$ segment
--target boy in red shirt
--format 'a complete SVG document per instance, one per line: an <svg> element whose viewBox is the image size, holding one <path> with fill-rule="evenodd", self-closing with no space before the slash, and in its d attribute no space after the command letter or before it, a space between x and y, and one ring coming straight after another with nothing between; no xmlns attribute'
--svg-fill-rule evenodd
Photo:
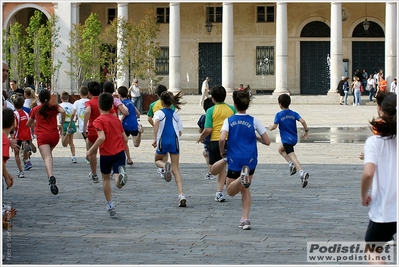
<svg viewBox="0 0 399 267"><path fill-rule="evenodd" d="M82 135L86 135L87 139L88 148L90 149L96 141L97 137L97 132L93 124L94 120L100 116L100 112L98 108L98 102L99 96L101 92L101 87L98 82L92 81L94 82L89 82L87 86L88 90L88 97L90 100L85 103L84 122L83 131ZM88 177L95 183L99 183L99 178L97 174L97 150L92 150L93 154L92 152L88 157L90 164L91 171Z"/></svg>
<svg viewBox="0 0 399 267"><path fill-rule="evenodd" d="M22 96L18 96L14 101L16 125L14 131L14 137L17 141L17 144L23 152L23 161L25 165L24 168L25 171L32 169L32 165L29 159L29 153L26 148L31 145L32 135L31 128L26 126L27 123L30 117L28 113L22 109L24 103L24 99ZM21 159L19 155L21 151L14 150L15 157L15 161L19 170L18 178L25 178L24 173L22 168Z"/></svg>
<svg viewBox="0 0 399 267"><path fill-rule="evenodd" d="M11 188L14 182L14 179L11 174L7 171L6 167L6 163L10 156L10 141L8 138L15 125L14 113L11 108L3 107L3 119L2 128L3 132L2 137L2 158L3 156L2 165L2 189L3 193L2 196L4 197L4 189ZM17 211L13 208L10 208L3 204L2 211L2 224L4 229L8 229L12 227L10 220L15 216ZM3 202L4 204L4 198Z"/></svg>
<svg viewBox="0 0 399 267"><path fill-rule="evenodd" d="M116 116L110 113L113 106L113 96L108 93L102 93L97 100L101 115L93 121L93 126L96 130L98 136L95 142L87 152L86 156L90 157L97 152L98 148L100 152L100 169L101 171L104 194L107 201L107 210L110 216L112 217L116 215L115 206L112 200L110 180L111 176L111 171L113 171L113 177L117 187L121 189L127 183L127 175L125 169L125 144L128 140L120 121Z"/></svg>

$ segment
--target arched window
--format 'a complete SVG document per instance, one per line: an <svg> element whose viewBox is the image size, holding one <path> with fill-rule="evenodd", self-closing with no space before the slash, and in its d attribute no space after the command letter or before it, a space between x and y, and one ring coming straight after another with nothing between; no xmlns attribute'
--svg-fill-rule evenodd
<svg viewBox="0 0 399 267"><path fill-rule="evenodd" d="M369 21L370 25L369 30L367 31L365 31L363 26L363 22L359 23L355 28L353 31L352 37L385 37L384 32L380 25L372 21Z"/></svg>
<svg viewBox="0 0 399 267"><path fill-rule="evenodd" d="M330 37L330 27L326 24L324 22L318 21L314 21L309 23L302 29L301 33L301 37Z"/></svg>

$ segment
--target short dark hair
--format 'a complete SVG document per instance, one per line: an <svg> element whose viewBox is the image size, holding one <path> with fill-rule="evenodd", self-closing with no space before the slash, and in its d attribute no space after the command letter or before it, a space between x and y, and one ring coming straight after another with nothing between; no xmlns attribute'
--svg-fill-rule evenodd
<svg viewBox="0 0 399 267"><path fill-rule="evenodd" d="M17 109L21 109L23 107L24 101L24 97L19 95L13 99L13 103L15 108Z"/></svg>
<svg viewBox="0 0 399 267"><path fill-rule="evenodd" d="M160 97L162 93L162 92L167 91L167 87L165 85L159 84L158 84L155 90L155 93Z"/></svg>
<svg viewBox="0 0 399 267"><path fill-rule="evenodd" d="M109 81L106 81L103 85L103 91L106 92L113 94L115 91L115 87L113 83Z"/></svg>
<svg viewBox="0 0 399 267"><path fill-rule="evenodd" d="M87 86L88 90L89 93L94 96L99 96L101 92L101 86L98 82L94 81L90 81L92 82L89 82Z"/></svg>
<svg viewBox="0 0 399 267"><path fill-rule="evenodd" d="M204 101L203 103L203 107L206 112L210 107L214 106L214 104L211 98L207 97Z"/></svg>
<svg viewBox="0 0 399 267"><path fill-rule="evenodd" d="M11 127L14 123L15 118L14 117L14 112L11 108L5 107L3 107L3 111L2 114L3 118L2 129L6 129Z"/></svg>
<svg viewBox="0 0 399 267"><path fill-rule="evenodd" d="M291 102L291 99L289 95L287 94L282 94L280 95L279 95L278 99L278 103L282 105L284 108L288 108Z"/></svg>
<svg viewBox="0 0 399 267"><path fill-rule="evenodd" d="M128 88L125 86L120 86L118 89L118 93L121 97L126 98L128 94Z"/></svg>
<svg viewBox="0 0 399 267"><path fill-rule="evenodd" d="M215 100L217 102L224 102L226 97L226 91L224 87L220 85L216 85L211 88L211 95Z"/></svg>
<svg viewBox="0 0 399 267"><path fill-rule="evenodd" d="M110 111L112 109L113 103L113 97L110 93L104 92L99 96L98 103L101 110L106 111Z"/></svg>
<svg viewBox="0 0 399 267"><path fill-rule="evenodd" d="M80 89L80 94L83 96L87 96L88 94L88 88L85 86L81 86Z"/></svg>
<svg viewBox="0 0 399 267"><path fill-rule="evenodd" d="M69 98L69 93L65 91L64 90L61 94L61 99L67 101Z"/></svg>
<svg viewBox="0 0 399 267"><path fill-rule="evenodd" d="M247 92L243 90L239 90L237 91L233 91L233 101L236 106L238 110L243 111L248 109L250 102L250 97L249 92Z"/></svg>

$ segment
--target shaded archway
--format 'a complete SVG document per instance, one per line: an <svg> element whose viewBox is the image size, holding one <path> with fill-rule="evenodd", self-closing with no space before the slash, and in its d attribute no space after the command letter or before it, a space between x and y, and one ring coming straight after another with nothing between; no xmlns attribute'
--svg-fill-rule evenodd
<svg viewBox="0 0 399 267"><path fill-rule="evenodd" d="M375 22L370 21L370 27L368 31L365 31L363 27L363 22L359 23L354 29L352 33L352 38L373 38L374 41L352 41L352 58L353 74L357 68L361 71L365 68L368 74L369 74L376 70L384 69L385 63L385 44L384 39L385 35L383 30L381 26ZM375 37L376 38L381 38L381 41L375 41Z"/></svg>
<svg viewBox="0 0 399 267"><path fill-rule="evenodd" d="M330 45L330 41L300 41L300 86L301 94L327 94L330 87L330 72L329 65ZM302 30L300 35L301 37L314 38L330 37L330 28L326 23L319 21L314 21L305 25Z"/></svg>

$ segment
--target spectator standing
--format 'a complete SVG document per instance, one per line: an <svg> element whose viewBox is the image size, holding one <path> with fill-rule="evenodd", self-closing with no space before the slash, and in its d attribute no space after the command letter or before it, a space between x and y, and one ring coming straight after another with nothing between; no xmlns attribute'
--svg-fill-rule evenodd
<svg viewBox="0 0 399 267"><path fill-rule="evenodd" d="M131 98L135 107L139 110L140 114L142 113L142 94L141 96L142 89L140 85L139 87L138 80L139 79L134 79L132 84L129 89L129 93L131 96Z"/></svg>
<svg viewBox="0 0 399 267"><path fill-rule="evenodd" d="M203 106L203 102L208 96L209 98L209 91L210 93L209 84L210 79L209 77L205 77L207 78L203 81L201 89L202 94L200 100L200 106Z"/></svg>
<svg viewBox="0 0 399 267"><path fill-rule="evenodd" d="M374 96L374 92L376 87L375 81L372 74L370 74L368 80L367 79L367 84L365 88L365 90L369 92L369 100L370 102L373 101L372 98Z"/></svg>
<svg viewBox="0 0 399 267"><path fill-rule="evenodd" d="M8 96L10 99L12 95L17 94L21 94L23 97L24 93L24 90L17 87L17 81L15 80L11 80L9 83L10 87L10 91L8 92Z"/></svg>
<svg viewBox="0 0 399 267"><path fill-rule="evenodd" d="M397 79L396 76L391 84L390 88L390 92L397 93Z"/></svg>

